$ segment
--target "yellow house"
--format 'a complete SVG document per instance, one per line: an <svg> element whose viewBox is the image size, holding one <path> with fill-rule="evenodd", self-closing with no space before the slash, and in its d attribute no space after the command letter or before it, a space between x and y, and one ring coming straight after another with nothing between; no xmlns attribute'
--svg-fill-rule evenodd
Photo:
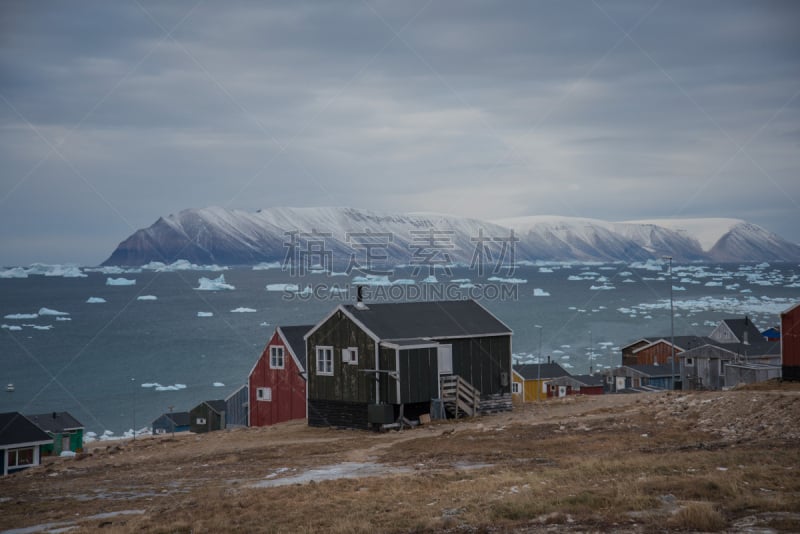
<svg viewBox="0 0 800 534"><path fill-rule="evenodd" d="M548 383L553 379L571 375L557 363L547 363L545 364L522 364L513 366L512 381L512 395L524 402L532 402L540 400L546 400L548 397Z"/></svg>

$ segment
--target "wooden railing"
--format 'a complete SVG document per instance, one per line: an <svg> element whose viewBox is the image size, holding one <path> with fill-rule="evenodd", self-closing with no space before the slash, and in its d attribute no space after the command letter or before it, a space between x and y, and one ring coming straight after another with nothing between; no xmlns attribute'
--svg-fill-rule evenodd
<svg viewBox="0 0 800 534"><path fill-rule="evenodd" d="M480 391L476 389L468 382L458 375L445 375L441 377L441 389L442 401L445 408L457 418L461 415L468 416L473 416L478 413L480 402Z"/></svg>

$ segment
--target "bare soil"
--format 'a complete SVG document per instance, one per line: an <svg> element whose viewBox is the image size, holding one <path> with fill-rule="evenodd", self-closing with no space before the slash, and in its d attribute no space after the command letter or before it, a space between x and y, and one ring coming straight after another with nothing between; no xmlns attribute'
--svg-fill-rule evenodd
<svg viewBox="0 0 800 534"><path fill-rule="evenodd" d="M117 442L101 442L75 458L47 458L42 466L0 479L0 530L94 532L506 532L616 531L620 532L687 531L800 532L800 384L771 383L751 388L722 392L636 394L576 397L515 406L514 412L458 421L437 422L410 430L380 433L307 427L303 420L266 428L239 429L194 436L188 433Z"/></svg>

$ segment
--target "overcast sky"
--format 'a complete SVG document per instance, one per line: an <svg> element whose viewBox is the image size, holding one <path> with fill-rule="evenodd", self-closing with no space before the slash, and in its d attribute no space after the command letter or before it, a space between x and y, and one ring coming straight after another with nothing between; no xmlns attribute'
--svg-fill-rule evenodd
<svg viewBox="0 0 800 534"><path fill-rule="evenodd" d="M482 218L553 214L617 220L693 217L734 217L749 220L798 243L800 234L800 2L592 1L570 2L356 1L348 2L5 2L0 7L0 265L52 262L100 263L130 233L180 209L213 205L249 210L272 206L349 206L386 211L433 211Z"/></svg>

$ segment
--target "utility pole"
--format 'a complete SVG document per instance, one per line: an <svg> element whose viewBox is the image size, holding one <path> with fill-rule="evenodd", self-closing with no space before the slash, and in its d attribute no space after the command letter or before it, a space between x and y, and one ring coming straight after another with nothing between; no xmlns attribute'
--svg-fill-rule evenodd
<svg viewBox="0 0 800 534"><path fill-rule="evenodd" d="M664 256L661 258L668 261L670 296L670 308L671 342L671 365L672 385L671 389L675 390L675 356L674 333L674 311L673 288L672 256Z"/></svg>
<svg viewBox="0 0 800 534"><path fill-rule="evenodd" d="M169 408L171 425L172 436L174 439L175 427L175 423L173 417L173 406L171 405L167 408Z"/></svg>
<svg viewBox="0 0 800 534"><path fill-rule="evenodd" d="M540 398L540 393L542 388L541 383L541 376L542 354L542 335L543 327L537 324L533 326L539 330L539 348L537 362L537 383L536 400L538 401Z"/></svg>
<svg viewBox="0 0 800 534"><path fill-rule="evenodd" d="M133 441L137 440L136 439L136 389L135 378L132 377L131 380L134 389L133 394L133 407L132 411L133 419Z"/></svg>

